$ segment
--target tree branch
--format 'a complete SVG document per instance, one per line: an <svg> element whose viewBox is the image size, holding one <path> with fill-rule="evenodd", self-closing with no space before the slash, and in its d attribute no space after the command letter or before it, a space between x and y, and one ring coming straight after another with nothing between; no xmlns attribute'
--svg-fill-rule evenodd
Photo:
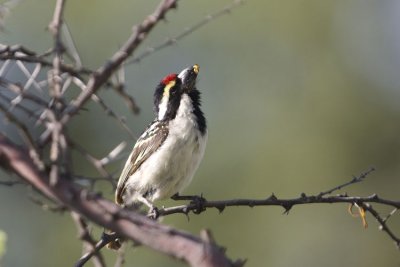
<svg viewBox="0 0 400 267"><path fill-rule="evenodd" d="M49 25L49 29L53 35L54 41L54 50L55 54L53 60L53 69L50 74L50 80L52 83L53 95L58 102L61 97L61 78L60 76L61 72L60 67L61 69L61 58L64 48L61 39L61 31L60 31L63 21L63 12L65 4L65 0L57 0L54 12L53 19Z"/></svg>
<svg viewBox="0 0 400 267"><path fill-rule="evenodd" d="M200 201L193 201L187 205L182 205L166 208L159 209L158 212L159 216L164 216L177 213L184 214L188 214L191 212L198 214L203 212L209 208L215 208L222 212L228 207L241 206L253 207L260 206L280 206L285 209L285 212L289 212L292 207L296 205L312 204L341 203L376 203L397 208L400 208L400 201L394 201L378 197L378 195L374 194L366 197L362 197L342 195L323 197L319 197L315 195L307 196L304 194L297 198L289 199L279 199L274 194L264 199L238 199L222 200L210 201L206 200Z"/></svg>
<svg viewBox="0 0 400 267"><path fill-rule="evenodd" d="M0 60L12 60L16 61L18 60L23 62L32 63L38 63L46 67L52 67L53 63L45 59L41 56L27 49L20 45L7 46L7 45L0 44ZM81 67L76 68L68 64L61 62L60 65L60 70L69 74L75 77L79 77L82 75L89 75L93 73L93 71L89 69Z"/></svg>

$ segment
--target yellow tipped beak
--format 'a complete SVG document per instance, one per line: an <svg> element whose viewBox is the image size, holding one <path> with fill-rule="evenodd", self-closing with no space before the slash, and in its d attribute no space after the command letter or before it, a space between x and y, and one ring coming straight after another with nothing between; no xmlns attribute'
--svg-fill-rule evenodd
<svg viewBox="0 0 400 267"><path fill-rule="evenodd" d="M197 74L199 73L199 65L195 64L193 67L193 71Z"/></svg>

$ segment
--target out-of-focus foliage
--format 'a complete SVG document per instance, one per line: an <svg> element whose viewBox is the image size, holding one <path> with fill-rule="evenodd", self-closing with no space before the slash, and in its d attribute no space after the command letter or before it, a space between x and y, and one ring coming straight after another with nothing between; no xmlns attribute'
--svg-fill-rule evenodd
<svg viewBox="0 0 400 267"><path fill-rule="evenodd" d="M3 257L6 252L6 248L7 236L5 232L0 230L0 266L3 266L1 265L2 259Z"/></svg>
<svg viewBox="0 0 400 267"><path fill-rule="evenodd" d="M200 64L199 88L203 93L203 106L208 119L210 135L205 158L191 186L185 191L189 194L203 194L208 199L224 199L240 197L263 198L274 192L278 197L297 197L301 193L314 194L344 182L373 165L378 169L364 182L345 189L349 194L368 195L375 192L387 198L398 199L400 184L400 111L399 107L400 87L400 37L398 29L400 2L395 0L367 1L328 0L270 1L250 0L230 14L207 25L173 46L165 49L126 69L127 89L136 99L143 112L135 117L110 90L100 93L118 114L124 114L130 126L138 135L152 118L152 90L164 75L194 63ZM399 254L388 237L378 230L374 221L367 216L370 227L364 231L360 221L348 215L346 205L296 206L287 217L279 208L230 208L222 214L212 211L189 218L177 215L166 218L163 222L194 233L209 227L219 243L227 247L228 256L248 258L247 266L394 266L398 264ZM76 231L68 215L58 215L42 211L28 200L29 188L20 187L0 187L0 225L9 235L8 249L3 261L6 266L71 266L81 253L80 243L75 237ZM139 22L152 11L158 1L81 1L71 0L67 2L65 17L85 65L93 67L103 63L128 36L134 23ZM19 43L43 53L51 45L51 37L45 29L52 16L54 1L44 0L21 1L12 11L0 36L0 42L10 44ZM87 112L71 122L70 134L99 158L123 140L128 140L128 135L95 104L89 104ZM180 2L178 9L168 14L167 21L158 26L139 51L158 44L215 11L231 1L192 0ZM182 266L178 262L142 248L134 248L127 251L127 266ZM78 158L73 165L82 175L97 175L85 161ZM395 232L400 233L400 219L398 213L389 221ZM111 188L105 184L98 188L112 198ZM123 161L109 169L118 175ZM106 251L107 261L112 263L115 253ZM173 201L162 201L158 205L174 205ZM103 229L95 229L98 237Z"/></svg>

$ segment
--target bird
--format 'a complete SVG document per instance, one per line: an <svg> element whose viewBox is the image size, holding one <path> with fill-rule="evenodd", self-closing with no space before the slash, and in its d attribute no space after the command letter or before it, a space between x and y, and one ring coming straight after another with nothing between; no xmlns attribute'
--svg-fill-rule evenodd
<svg viewBox="0 0 400 267"><path fill-rule="evenodd" d="M206 118L201 108L201 94L197 87L197 78L199 71L199 65L195 64L182 70L179 74L173 73L164 77L157 86L154 93L154 106L155 118L148 126L136 142L127 160L119 178L115 194L115 202L124 207L144 204L152 210L155 209L154 201L161 200L180 195L182 191L191 181L202 160L206 146L208 134Z"/></svg>

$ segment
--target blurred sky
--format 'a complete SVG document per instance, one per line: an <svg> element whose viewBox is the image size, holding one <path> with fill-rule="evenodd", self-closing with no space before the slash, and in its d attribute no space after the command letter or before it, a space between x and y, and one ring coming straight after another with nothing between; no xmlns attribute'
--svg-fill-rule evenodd
<svg viewBox="0 0 400 267"><path fill-rule="evenodd" d="M378 169L363 182L344 189L350 194L363 196L375 193L387 198L399 199L400 108L400 2L395 0L368 1L326 0L274 0L264 1L248 0L245 4L193 33L173 46L153 54L138 64L132 64L126 67L127 91L134 96L142 111L138 116L131 114L120 98L110 91L104 90L100 94L117 113L125 116L133 132L138 135L153 118L152 96L155 86L163 76L195 63L200 65L199 88L203 94L203 105L209 124L209 140L205 158L186 194L203 194L207 199L264 198L274 192L278 197L293 198L303 193L315 194L345 182L374 165ZM344 204L295 206L288 215L282 215L283 209L274 207L226 209L222 215L213 210L189 218L177 215L164 218L164 223L198 234L200 229L207 228L213 232L218 243L226 247L230 258L248 258L247 266L398 266L400 262L399 252L388 237L379 230L373 218L368 215L369 229L363 229L361 221L350 216ZM4 266L72 266L81 253L80 243L76 237L76 230L68 214L59 215L43 211L28 199L33 193L28 187L0 187L0 229L8 234L7 252L3 260ZM85 1L71 0L67 2L65 17L84 64L92 68L104 63L129 35L133 24L138 23L155 8L158 1ZM0 43L21 44L41 53L52 45L51 35L45 30L52 16L54 1L46 0L21 1L11 11L0 34ZM70 134L96 156L101 157L125 139L132 145L136 142L95 104L89 103L87 112L71 121ZM166 22L160 23L141 47L137 54L174 36L226 5L231 1L194 0L179 2L179 8L168 13ZM128 249L126 266L184 266L178 262L143 248ZM83 175L97 175L90 165L77 156L74 167ZM400 220L397 214L388 224L400 234ZM110 166L110 171L118 175L124 160ZM112 189L106 184L98 188L112 199ZM106 251L107 260L112 263L116 254ZM163 201L158 205L174 205L172 201ZM98 238L102 228L93 230ZM4 132L10 125L0 124ZM71 96L78 94L77 90L69 92Z"/></svg>

